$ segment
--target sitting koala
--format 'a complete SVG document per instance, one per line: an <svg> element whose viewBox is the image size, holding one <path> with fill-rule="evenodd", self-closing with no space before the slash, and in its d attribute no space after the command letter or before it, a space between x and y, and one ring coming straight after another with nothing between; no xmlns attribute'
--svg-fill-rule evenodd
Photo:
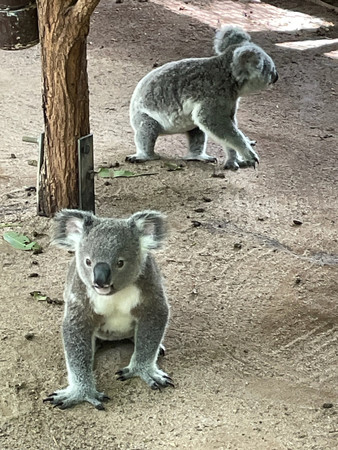
<svg viewBox="0 0 338 450"><path fill-rule="evenodd" d="M159 248L165 235L164 215L155 211L145 211L136 213L128 219L117 219L99 218L88 212L72 210L63 210L55 216L54 244L76 252L69 269L64 294L66 304L63 325L63 340L68 376L68 387L54 392L44 400L64 409L84 401L91 403L98 409L104 409L102 402L109 398L96 390L93 372L93 363L95 348L95 338L106 340L134 339L134 352L128 366L117 372L118 379L123 381L132 377L139 376L153 389L174 385L171 378L164 372L158 368L156 363L167 324L169 313L169 309L159 270L150 250Z"/></svg>
<svg viewBox="0 0 338 450"><path fill-rule="evenodd" d="M148 73L138 84L131 99L130 112L131 124L135 133L136 154L127 156L126 160L132 162L141 162L160 158L153 152L157 137L162 134L186 133L189 141L189 152L185 159L190 160L213 161L217 160L206 153L207 137L222 145L227 157L224 169L236 170L240 167L254 167L259 160L258 156L252 147L253 143L237 128L236 112L240 97L263 89L276 82L278 75L273 61L260 47L252 43L250 35L238 28L231 26L221 28L216 34L214 44L216 56L205 58L193 58L168 63Z"/></svg>

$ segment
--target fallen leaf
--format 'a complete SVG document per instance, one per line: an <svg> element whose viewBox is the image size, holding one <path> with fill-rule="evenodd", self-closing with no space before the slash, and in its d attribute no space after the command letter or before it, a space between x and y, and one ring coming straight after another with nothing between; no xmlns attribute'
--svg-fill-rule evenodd
<svg viewBox="0 0 338 450"><path fill-rule="evenodd" d="M113 170L113 178L122 177L133 177L138 176L140 175L128 170L123 170L123 169L121 170Z"/></svg>
<svg viewBox="0 0 338 450"><path fill-rule="evenodd" d="M99 168L98 172L97 173L99 177L104 178L123 178L147 176L151 175L155 175L158 173L135 173L131 171L122 169L120 170L114 170L110 168Z"/></svg>
<svg viewBox="0 0 338 450"><path fill-rule="evenodd" d="M35 299L33 300L42 301L48 301L49 297L48 296L41 293L41 291L33 291L29 294Z"/></svg>
<svg viewBox="0 0 338 450"><path fill-rule="evenodd" d="M9 231L9 232L4 233L3 237L6 242L7 242L13 247L20 250L32 250L36 251L41 249L40 245L37 242L33 241L31 242L29 238L26 236L19 233L13 231Z"/></svg>

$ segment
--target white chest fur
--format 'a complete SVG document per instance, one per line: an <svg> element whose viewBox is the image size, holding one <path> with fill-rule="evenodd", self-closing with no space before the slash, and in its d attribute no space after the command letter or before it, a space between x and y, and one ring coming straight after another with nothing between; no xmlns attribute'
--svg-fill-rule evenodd
<svg viewBox="0 0 338 450"><path fill-rule="evenodd" d="M135 321L135 317L132 316L131 311L140 301L140 291L135 285L131 285L112 295L108 296L100 295L96 293L91 294L90 299L95 313L103 316L103 321L97 333L98 337L105 339L120 339L132 336Z"/></svg>

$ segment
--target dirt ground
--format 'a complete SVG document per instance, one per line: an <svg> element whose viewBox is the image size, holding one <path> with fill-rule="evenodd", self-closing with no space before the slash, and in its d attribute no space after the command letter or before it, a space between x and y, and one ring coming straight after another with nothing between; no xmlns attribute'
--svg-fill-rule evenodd
<svg viewBox="0 0 338 450"><path fill-rule="evenodd" d="M159 363L174 379L176 388L154 393L139 378L123 383L115 381L115 371L128 363L133 347L128 343L109 345L98 351L95 368L98 388L111 397L104 413L85 403L64 412L42 402L42 398L67 383L60 331L64 305L34 300L30 292L37 290L60 301L70 255L49 245L49 220L36 216L35 196L30 187L35 186L36 168L27 162L37 159L37 145L21 142L24 135L37 136L42 130L40 63L39 46L24 51L0 53L1 232L15 229L35 239L43 246L43 253L19 252L0 239L1 258L0 377L0 447L4 449L211 449L282 449L338 449L338 395L337 391L338 319L338 245L337 225L338 77L337 43L315 46L317 40L338 38L337 14L309 1L180 1L158 0L144 2L125 0L119 3L103 0L93 15L88 47L88 57L91 98L91 124L95 145L95 167L113 164L141 173L155 172L153 176L95 181L98 215L123 217L148 207L166 212L171 229L166 248L156 256L164 274L171 307L171 318L165 341L167 354ZM123 161L126 155L134 152L133 136L128 119L128 103L138 80L155 66L179 58L211 55L215 26L230 23L240 24L274 58L280 77L273 89L242 99L238 116L240 128L254 140L261 159L259 168L225 172L211 164L181 162L187 147L184 136L161 137L156 150L183 169L169 172L164 160L133 166ZM209 142L209 152L223 160L221 148ZM222 171L224 178L212 177Z"/></svg>

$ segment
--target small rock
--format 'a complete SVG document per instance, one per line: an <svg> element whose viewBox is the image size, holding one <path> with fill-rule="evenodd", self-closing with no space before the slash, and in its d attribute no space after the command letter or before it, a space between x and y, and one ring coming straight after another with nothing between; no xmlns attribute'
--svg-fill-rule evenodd
<svg viewBox="0 0 338 450"><path fill-rule="evenodd" d="M10 158L12 159L16 159L16 155L13 153L11 153Z"/></svg>
<svg viewBox="0 0 338 450"><path fill-rule="evenodd" d="M26 383L25 382L22 382L15 384L14 388L15 388L16 393L18 393L18 392L26 387Z"/></svg>
<svg viewBox="0 0 338 450"><path fill-rule="evenodd" d="M301 282L302 281L300 277L296 277L295 282L296 285L299 285Z"/></svg>
<svg viewBox="0 0 338 450"><path fill-rule="evenodd" d="M333 404L328 402L329 403L325 403L321 406L325 409L328 409L333 407Z"/></svg>
<svg viewBox="0 0 338 450"><path fill-rule="evenodd" d="M198 213L201 213L205 212L205 208L197 208L193 210Z"/></svg>
<svg viewBox="0 0 338 450"><path fill-rule="evenodd" d="M210 198L205 196L201 197L204 199L202 200L206 202L210 202L213 200Z"/></svg>
<svg viewBox="0 0 338 450"><path fill-rule="evenodd" d="M211 177L216 178L225 178L225 174L222 172L218 172L220 173L213 173L211 176Z"/></svg>
<svg viewBox="0 0 338 450"><path fill-rule="evenodd" d="M241 249L242 248L242 244L240 243L235 243L234 245L234 249Z"/></svg>
<svg viewBox="0 0 338 450"><path fill-rule="evenodd" d="M295 219L294 218L293 223L294 225L298 226L302 225L303 222L301 220Z"/></svg>
<svg viewBox="0 0 338 450"><path fill-rule="evenodd" d="M37 273L31 273L27 276L30 278L35 278L39 277L39 274Z"/></svg>
<svg viewBox="0 0 338 450"><path fill-rule="evenodd" d="M107 181L103 184L106 186L111 186L112 183L108 181Z"/></svg>
<svg viewBox="0 0 338 450"><path fill-rule="evenodd" d="M192 220L191 222L192 222L193 227L200 227L202 225L201 222L200 222L196 220Z"/></svg>
<svg viewBox="0 0 338 450"><path fill-rule="evenodd" d="M26 333L24 337L28 340L32 340L35 336L36 335L32 332L27 332L29 333Z"/></svg>
<svg viewBox="0 0 338 450"><path fill-rule="evenodd" d="M42 248L37 248L39 249L34 249L33 251L33 255L37 255L43 253L43 252Z"/></svg>

